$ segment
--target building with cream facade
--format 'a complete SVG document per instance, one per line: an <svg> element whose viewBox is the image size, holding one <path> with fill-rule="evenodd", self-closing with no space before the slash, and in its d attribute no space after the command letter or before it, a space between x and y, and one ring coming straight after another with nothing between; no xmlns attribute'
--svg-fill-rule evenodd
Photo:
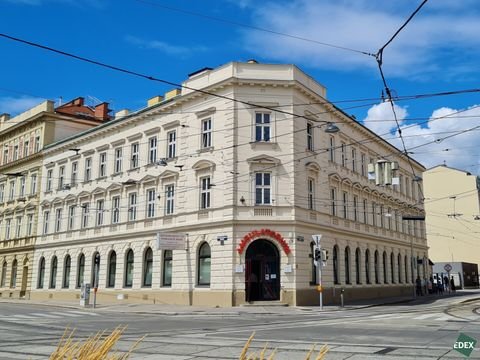
<svg viewBox="0 0 480 360"><path fill-rule="evenodd" d="M34 299L79 299L81 284L95 282L95 257L99 258L98 302L122 301L220 306L234 306L250 301L278 300L293 305L318 304L317 277L313 262L312 234L322 234L321 244L330 254L323 272L324 299L328 302L338 301L341 287L345 289L346 299L365 298L410 294L414 277L426 270L411 266L410 256L427 257L425 233L420 224L401 220L402 214L423 214L418 202L421 196L407 160L398 150L328 102L325 88L295 66L232 62L215 69L204 69L189 76L180 89L150 99L146 108L136 112L119 111L114 120L46 147L42 172L56 174L64 167L63 183L68 185L68 191L58 185L58 175L50 186L47 178L43 179L38 228L40 234L34 257ZM400 186L377 186L367 178L367 164L384 158L399 163ZM184 242L181 249L157 246L157 233L182 235ZM415 172L421 173L425 168L411 159ZM326 133L333 123L341 130L337 133Z"/></svg>
<svg viewBox="0 0 480 360"><path fill-rule="evenodd" d="M42 170L43 150L44 146L95 126L108 119L108 104L99 104L96 109L84 106L84 98L78 98L55 108L53 101L46 101L25 112L13 117L8 114L0 114L0 297L23 297L28 296L30 290L34 247L36 239L40 188L43 174Z"/></svg>

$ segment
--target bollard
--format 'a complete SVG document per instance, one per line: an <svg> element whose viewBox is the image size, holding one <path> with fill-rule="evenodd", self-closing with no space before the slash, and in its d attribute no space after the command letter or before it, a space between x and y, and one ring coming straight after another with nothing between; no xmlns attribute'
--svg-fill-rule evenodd
<svg viewBox="0 0 480 360"><path fill-rule="evenodd" d="M344 288L342 288L341 291L341 296L340 294L341 300L341 305L342 309L344 306Z"/></svg>

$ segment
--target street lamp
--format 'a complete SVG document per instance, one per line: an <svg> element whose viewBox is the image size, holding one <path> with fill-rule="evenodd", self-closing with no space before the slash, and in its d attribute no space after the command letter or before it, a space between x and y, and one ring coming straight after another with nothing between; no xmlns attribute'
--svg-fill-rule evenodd
<svg viewBox="0 0 480 360"><path fill-rule="evenodd" d="M328 122L324 131L326 133L336 133L340 131L340 129L334 123Z"/></svg>
<svg viewBox="0 0 480 360"><path fill-rule="evenodd" d="M402 216L402 220L423 221L425 221L425 216L405 215L406 216ZM411 254L411 275L413 276L414 271L413 250L413 236L411 236L410 246ZM416 297L416 287L415 278L413 282L412 280L412 285L413 291L412 291L414 300Z"/></svg>

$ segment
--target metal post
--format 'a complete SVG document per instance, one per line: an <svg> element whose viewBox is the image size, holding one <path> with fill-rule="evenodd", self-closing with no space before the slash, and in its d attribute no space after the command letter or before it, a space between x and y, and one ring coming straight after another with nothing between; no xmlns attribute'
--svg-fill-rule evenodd
<svg viewBox="0 0 480 360"><path fill-rule="evenodd" d="M413 293L413 299L417 298L416 297L416 280L414 276L414 266L413 247L413 237L411 237L410 245L411 255L411 279L413 279L412 285Z"/></svg>
<svg viewBox="0 0 480 360"><path fill-rule="evenodd" d="M345 307L344 306L344 290L342 287L341 292L341 308Z"/></svg>
<svg viewBox="0 0 480 360"><path fill-rule="evenodd" d="M99 264L95 263L94 268L95 273L94 276L94 293L93 304L93 308L97 307L96 306L96 299L98 284L98 276Z"/></svg>
<svg viewBox="0 0 480 360"><path fill-rule="evenodd" d="M323 310L323 297L322 278L322 273L321 269L322 265L322 259L319 259L321 260L317 261L317 280L319 288L319 298L320 310ZM322 250L319 247L320 251Z"/></svg>

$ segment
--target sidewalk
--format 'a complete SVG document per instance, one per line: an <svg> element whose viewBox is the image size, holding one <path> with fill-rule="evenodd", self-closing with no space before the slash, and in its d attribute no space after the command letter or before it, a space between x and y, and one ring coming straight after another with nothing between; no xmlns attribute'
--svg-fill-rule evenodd
<svg viewBox="0 0 480 360"><path fill-rule="evenodd" d="M81 307L78 303L53 301L43 302L27 300L13 299L0 299L0 303L6 303L25 304L50 307L57 307L75 309L83 309L87 311L133 313L144 314L196 316L204 315L223 316L238 316L242 314L262 314L291 315L294 313L319 312L319 306L276 306L248 305L244 306L219 308L191 306L156 304L136 304L130 303L98 304L94 310L92 307L86 308ZM447 298L458 298L459 302L480 300L480 290L460 290L455 293L442 295L428 295L419 297L415 299L411 297L401 297L374 299L364 300L346 304L343 308L338 305L326 305L322 308L324 312L355 310L379 306L398 305L413 306L423 304L433 303L439 300Z"/></svg>

